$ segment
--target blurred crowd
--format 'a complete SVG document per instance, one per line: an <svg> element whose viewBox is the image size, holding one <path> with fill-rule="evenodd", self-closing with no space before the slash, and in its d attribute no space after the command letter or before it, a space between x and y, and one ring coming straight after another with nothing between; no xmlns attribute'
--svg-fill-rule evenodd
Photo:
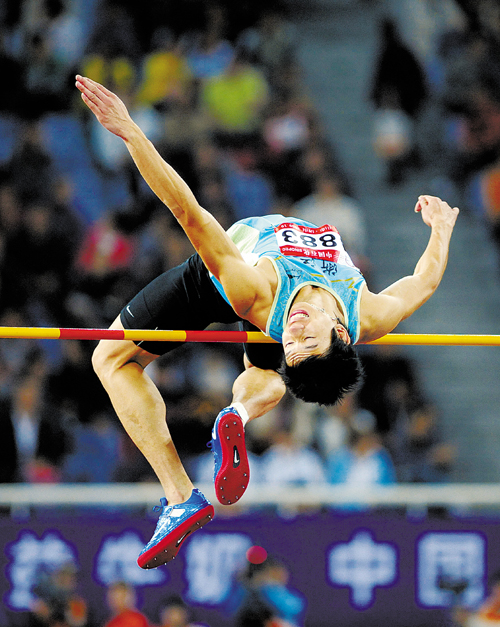
<svg viewBox="0 0 500 627"><path fill-rule="evenodd" d="M156 606L145 610L142 606L140 595L134 585L122 580L113 581L104 590L103 607L95 607L80 594L79 573L73 563L66 563L55 569L41 573L38 584L34 588L34 600L31 610L23 614L24 622L15 623L24 627L208 627L207 622L198 622L197 618L203 614L202 609L189 606L180 595L169 593L160 595ZM290 569L279 556L270 555L260 546L263 557L256 560L247 555L233 576L224 603L226 614L230 616L234 627L303 627L307 605L306 597L290 585Z"/></svg>
<svg viewBox="0 0 500 627"><path fill-rule="evenodd" d="M327 138L297 61L297 28L278 1L237 2L191 0L174 5L156 0L136 5L118 0L5 0L0 5L0 71L4 81L0 99L0 326L107 327L126 303L149 280L186 259L194 250L173 219L140 179L122 141L103 130L83 104L73 83L76 72L94 78L118 94L162 155L184 177L199 200L226 227L245 216L278 213L336 225L353 260L370 281L371 269L365 208L356 199L335 147ZM368 95L374 108L373 149L386 164L386 189L402 184L415 168L434 168L435 184L461 196L464 208L481 216L497 238L500 138L500 12L495 1L449 2L440 4L442 14L423 53L413 50L390 18L383 22ZM416 366L408 356L394 348L360 348L365 370L364 385L341 405L330 409L304 405L287 397L274 412L248 426L253 482L309 483L325 482L354 484L446 481L455 461L454 448L439 435L439 410L422 388ZM95 482L156 480L150 468L122 430L90 365L93 342L12 339L0 341L0 482ZM195 481L212 480L211 454L206 448L215 415L230 401L231 384L242 368L242 348L237 345L190 345L150 365L151 374L167 401L169 426L177 446ZM419 130L430 127L439 129L423 146ZM414 25L425 31L424 19Z"/></svg>

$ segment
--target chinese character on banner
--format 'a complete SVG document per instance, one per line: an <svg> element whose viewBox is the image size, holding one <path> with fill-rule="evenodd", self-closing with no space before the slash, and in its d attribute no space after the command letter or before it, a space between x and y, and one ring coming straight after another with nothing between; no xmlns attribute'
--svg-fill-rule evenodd
<svg viewBox="0 0 500 627"><path fill-rule="evenodd" d="M137 557L145 544L137 532L128 530L116 535L110 534L105 537L95 557L94 572L94 577L97 582L105 586L117 580L122 580L134 586L160 585L166 583L168 579L168 571L164 569L143 570L137 564Z"/></svg>
<svg viewBox="0 0 500 627"><path fill-rule="evenodd" d="M417 549L417 602L420 606L428 608L439 608L449 607L459 600L462 605L472 607L481 602L484 598L486 585L486 539L480 532L429 532L422 535L418 542Z"/></svg>
<svg viewBox="0 0 500 627"><path fill-rule="evenodd" d="M350 603L357 609L368 609L375 601L375 588L380 586L387 587L393 585L397 579L398 554L395 545L388 543L375 541L371 532L366 530L357 530L348 543L334 543L327 555L327 574L330 585L350 588Z"/></svg>
<svg viewBox="0 0 500 627"><path fill-rule="evenodd" d="M206 533L192 538L185 553L186 566L185 571L185 577L187 584L186 596L193 603L209 606L217 606L225 602L233 584L233 577L246 563L245 553L253 544L250 538L245 534L233 533Z"/></svg>
<svg viewBox="0 0 500 627"><path fill-rule="evenodd" d="M77 552L72 544L67 541L56 531L48 531L39 538L33 531L25 530L19 534L17 540L6 546L6 553L10 558L10 563L5 571L10 584L10 589L5 598L6 606L17 611L29 610L35 598L32 591L33 587L39 582L39 578L45 573L53 572L59 567L68 563L77 564Z"/></svg>

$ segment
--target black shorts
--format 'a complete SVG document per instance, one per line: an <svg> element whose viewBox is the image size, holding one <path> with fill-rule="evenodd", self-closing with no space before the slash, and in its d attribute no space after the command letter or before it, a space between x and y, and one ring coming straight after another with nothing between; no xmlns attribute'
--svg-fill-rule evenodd
<svg viewBox="0 0 500 627"><path fill-rule="evenodd" d="M120 317L125 329L199 330L203 330L214 322L227 324L239 322L245 331L259 330L247 321L241 319L219 293L212 281L206 268L198 254L194 254L184 263L158 276L144 288L122 309ZM265 369L278 370L283 358L283 350L281 344L245 344L244 348L248 358L253 365ZM185 343L183 342L144 341L136 343L145 350L155 355L162 355Z"/></svg>

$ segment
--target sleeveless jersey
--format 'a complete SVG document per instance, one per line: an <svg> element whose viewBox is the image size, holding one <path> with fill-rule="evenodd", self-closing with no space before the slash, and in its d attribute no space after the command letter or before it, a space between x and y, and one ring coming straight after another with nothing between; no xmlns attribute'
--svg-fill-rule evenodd
<svg viewBox="0 0 500 627"><path fill-rule="evenodd" d="M335 227L328 225L318 227L306 221L296 218L289 218L276 214L259 217L246 218L235 223L227 232L249 265L256 265L260 258L265 257L271 261L277 273L278 285L267 323L265 333L280 342L290 307L299 291L305 286L312 285L320 287L331 293L341 307L352 344L356 343L359 337L359 304L363 285L365 281L359 269L356 268L343 246L340 235ZM221 283L211 274L212 281L223 298L229 303Z"/></svg>

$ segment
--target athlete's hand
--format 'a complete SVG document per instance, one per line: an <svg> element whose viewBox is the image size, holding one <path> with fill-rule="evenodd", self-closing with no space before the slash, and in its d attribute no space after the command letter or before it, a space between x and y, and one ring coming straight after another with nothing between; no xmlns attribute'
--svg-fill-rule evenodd
<svg viewBox="0 0 500 627"><path fill-rule="evenodd" d="M125 140L127 137L127 132L133 124L127 109L125 105L118 96L100 84L88 78L76 75L76 86L81 93L82 98L85 103L94 114L103 127Z"/></svg>
<svg viewBox="0 0 500 627"><path fill-rule="evenodd" d="M420 212L423 220L425 224L431 227L436 226L439 224L445 224L452 228L453 228L460 210L457 207L451 208L449 204L437 197L426 195L419 196L419 197L415 207L415 212Z"/></svg>

